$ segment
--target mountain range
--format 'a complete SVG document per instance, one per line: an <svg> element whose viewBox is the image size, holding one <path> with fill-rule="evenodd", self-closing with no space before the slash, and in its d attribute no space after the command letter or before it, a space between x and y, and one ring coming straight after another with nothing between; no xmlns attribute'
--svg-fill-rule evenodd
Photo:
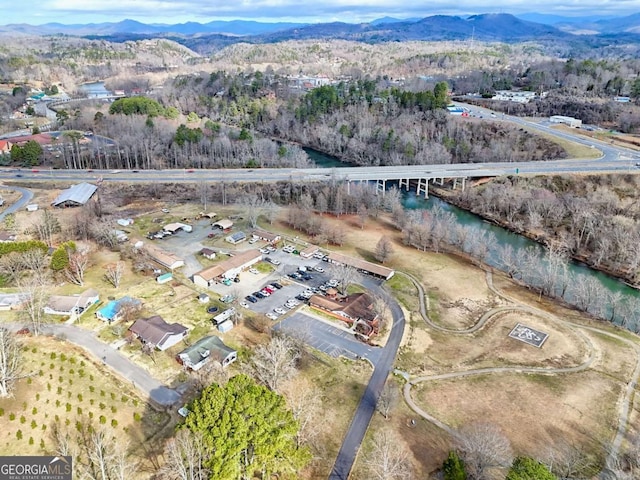
<svg viewBox="0 0 640 480"><path fill-rule="evenodd" d="M202 52L205 44L220 46L240 41L252 43L274 42L299 39L342 39L369 42L423 40L451 40L474 39L481 41L517 41L571 38L575 35L608 36L615 35L634 36L640 33L640 13L624 17L566 17L533 13L518 16L507 14L483 14L464 17L458 16L435 15L420 19L416 18L404 19L385 17L366 23L357 24L336 22L311 24L295 23L269 23L239 20L231 21L214 21L207 23L190 22L177 24L146 24L129 19L114 23L74 24L47 23L42 25L14 24L0 26L0 33L31 35L54 35L59 34L117 41L134 40L155 37L166 37Z"/></svg>

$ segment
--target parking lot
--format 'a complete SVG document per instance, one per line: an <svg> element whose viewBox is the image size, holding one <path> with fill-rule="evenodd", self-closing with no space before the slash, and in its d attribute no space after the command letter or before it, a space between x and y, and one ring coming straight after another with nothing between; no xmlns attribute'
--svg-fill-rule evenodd
<svg viewBox="0 0 640 480"><path fill-rule="evenodd" d="M351 359L366 358L375 366L383 350L379 347L374 347L354 339L354 334L331 324L329 321L324 321L302 312L296 312L279 322L274 328L295 337L300 338L306 343L316 349L335 358L342 356Z"/></svg>

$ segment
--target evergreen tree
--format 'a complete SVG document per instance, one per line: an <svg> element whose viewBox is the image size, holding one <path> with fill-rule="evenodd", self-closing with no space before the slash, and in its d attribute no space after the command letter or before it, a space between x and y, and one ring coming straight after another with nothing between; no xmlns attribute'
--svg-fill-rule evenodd
<svg viewBox="0 0 640 480"><path fill-rule="evenodd" d="M272 474L277 473L279 478L296 478L299 470L305 466L310 459L310 452L305 447L298 447L295 439L299 426L291 411L287 409L284 398L265 387L257 384L249 377L243 374L232 377L224 387L213 383L203 391L200 397L193 401L189 408L191 413L186 417L183 427L202 437L204 452L204 465L210 473L210 478L218 480L235 480L241 478L252 478L257 474L262 478L271 478Z"/></svg>
<svg viewBox="0 0 640 480"><path fill-rule="evenodd" d="M455 451L451 450L449 454L443 465L444 480L466 480L467 476L463 461L462 460Z"/></svg>
<svg viewBox="0 0 640 480"><path fill-rule="evenodd" d="M508 473L505 480L558 480L556 476L552 473L549 470L545 465L529 457L518 457L514 460L513 464Z"/></svg>

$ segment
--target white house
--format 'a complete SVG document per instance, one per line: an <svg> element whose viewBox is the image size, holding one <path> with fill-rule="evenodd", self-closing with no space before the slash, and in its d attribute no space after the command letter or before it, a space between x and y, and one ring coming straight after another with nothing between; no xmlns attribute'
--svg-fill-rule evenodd
<svg viewBox="0 0 640 480"><path fill-rule="evenodd" d="M224 344L222 340L215 336L209 336L201 339L194 344L178 354L179 361L186 367L194 371L201 369L205 365L212 360L216 360L224 367L234 362L237 358L237 352L233 349Z"/></svg>
<svg viewBox="0 0 640 480"><path fill-rule="evenodd" d="M89 289L77 295L53 295L49 297L47 304L43 309L44 313L54 315L61 315L65 316L80 315L88 308L99 301L99 293L93 289Z"/></svg>
<svg viewBox="0 0 640 480"><path fill-rule="evenodd" d="M234 278L243 270L248 268L262 260L262 254L255 249L236 254L227 260L202 270L193 275L193 281L196 285L207 288L216 283L217 279Z"/></svg>

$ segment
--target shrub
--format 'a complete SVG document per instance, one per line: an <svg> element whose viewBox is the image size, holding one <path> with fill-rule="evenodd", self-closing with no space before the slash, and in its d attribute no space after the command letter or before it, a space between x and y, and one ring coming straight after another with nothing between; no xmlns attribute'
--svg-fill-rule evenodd
<svg viewBox="0 0 640 480"><path fill-rule="evenodd" d="M47 383L47 390L50 391L51 391L51 384L49 383Z"/></svg>
<svg viewBox="0 0 640 480"><path fill-rule="evenodd" d="M90 381L94 381L94 376L91 374L89 377Z"/></svg>
<svg viewBox="0 0 640 480"><path fill-rule="evenodd" d="M90 399L90 405L94 405L95 401L94 399Z"/></svg>
<svg viewBox="0 0 640 480"><path fill-rule="evenodd" d="M82 415L83 411L81 407L78 406L77 409L77 413L78 415Z"/></svg>
<svg viewBox="0 0 640 480"><path fill-rule="evenodd" d="M57 399L56 402L56 407L59 407L61 403L59 399Z"/></svg>
<svg viewBox="0 0 640 480"><path fill-rule="evenodd" d="M31 353L37 353L37 348L35 347L33 347L31 351L33 352Z"/></svg>
<svg viewBox="0 0 640 480"><path fill-rule="evenodd" d="M56 414L54 417L55 421L58 422L59 422L60 418L59 420L59 415Z"/></svg>
<svg viewBox="0 0 640 480"><path fill-rule="evenodd" d="M70 412L72 408L72 405L71 404L67 402L65 406L67 412Z"/></svg>
<svg viewBox="0 0 640 480"><path fill-rule="evenodd" d="M61 383L63 383L64 379L62 376L59 376L58 378L58 382Z"/></svg>
<svg viewBox="0 0 640 480"><path fill-rule="evenodd" d="M0 416L4 416L4 409L2 408L0 408Z"/></svg>
<svg viewBox="0 0 640 480"><path fill-rule="evenodd" d="M45 450L45 443L43 439L40 440L40 445L39 445L41 450Z"/></svg>
<svg viewBox="0 0 640 480"><path fill-rule="evenodd" d="M99 423L102 424L106 424L106 417L104 415L100 415L99 419Z"/></svg>
<svg viewBox="0 0 640 480"><path fill-rule="evenodd" d="M74 375L75 374L75 370L74 369L70 369L69 372L70 375Z"/></svg>
<svg viewBox="0 0 640 480"><path fill-rule="evenodd" d="M32 415L37 415L37 411L38 411L36 407L33 407L32 411Z"/></svg>
<svg viewBox="0 0 640 480"><path fill-rule="evenodd" d="M128 399L127 397L123 395L121 398L121 402L123 403L127 403Z"/></svg>
<svg viewBox="0 0 640 480"><path fill-rule="evenodd" d="M86 373L85 374L84 368L83 370L82 368L78 370L78 374L80 378L83 378L84 377Z"/></svg>
<svg viewBox="0 0 640 480"><path fill-rule="evenodd" d="M20 418L20 423L23 424L26 422L26 419L24 415L23 414Z"/></svg>
<svg viewBox="0 0 640 480"><path fill-rule="evenodd" d="M21 430L18 430L16 433L16 437L19 441L20 440L23 438L23 434Z"/></svg>
<svg viewBox="0 0 640 480"><path fill-rule="evenodd" d="M43 370L41 368L38 373L38 374L41 378L44 374Z"/></svg>
<svg viewBox="0 0 640 480"><path fill-rule="evenodd" d="M58 357L57 356L55 352L51 352L50 357L53 361L54 360Z"/></svg>
<svg viewBox="0 0 640 480"><path fill-rule="evenodd" d="M11 421L15 420L16 415L14 413L10 413L9 416L9 420Z"/></svg>
<svg viewBox="0 0 640 480"><path fill-rule="evenodd" d="M57 393L59 396L62 392L62 387L57 387Z"/></svg>
<svg viewBox="0 0 640 480"><path fill-rule="evenodd" d="M77 362L75 356L74 358L73 356L69 358L69 362L72 364L75 364Z"/></svg>
<svg viewBox="0 0 640 480"><path fill-rule="evenodd" d="M76 424L76 428L78 432L82 432L83 430L83 426L81 422L79 421L77 421Z"/></svg>
<svg viewBox="0 0 640 480"><path fill-rule="evenodd" d="M50 364L50 369L54 369L55 368L55 364L53 363Z"/></svg>
<svg viewBox="0 0 640 480"><path fill-rule="evenodd" d="M462 460L455 451L451 450L449 454L443 465L444 480L465 480L467 476L463 461Z"/></svg>
<svg viewBox="0 0 640 480"><path fill-rule="evenodd" d="M117 408L114 406L109 407L111 408L112 413L117 413Z"/></svg>
<svg viewBox="0 0 640 480"><path fill-rule="evenodd" d="M86 365L84 361L82 359L80 362L80 366L83 367Z"/></svg>
<svg viewBox="0 0 640 480"><path fill-rule="evenodd" d="M95 390L95 388L92 384L89 388L89 389L92 394Z"/></svg>
<svg viewBox="0 0 640 480"><path fill-rule="evenodd" d="M114 400L115 400L116 396L114 392L111 392L110 395L111 399Z"/></svg>
<svg viewBox="0 0 640 480"><path fill-rule="evenodd" d="M43 431L46 431L47 427L46 423L45 425L44 423L41 427L42 432Z"/></svg>
<svg viewBox="0 0 640 480"><path fill-rule="evenodd" d="M134 412L133 416L134 420L135 421L139 421L137 422L141 421L141 416L139 412Z"/></svg>
<svg viewBox="0 0 640 480"><path fill-rule="evenodd" d="M61 361L66 361L67 359L66 355L63 353L61 353L60 357Z"/></svg>
<svg viewBox="0 0 640 480"><path fill-rule="evenodd" d="M94 415L94 414L91 410L88 415L90 419L93 419Z"/></svg>
<svg viewBox="0 0 640 480"><path fill-rule="evenodd" d="M37 393L36 396L36 400L39 401L40 399L40 393Z"/></svg>
<svg viewBox="0 0 640 480"><path fill-rule="evenodd" d="M33 445L34 444L34 440L33 437L29 437L29 445Z"/></svg>
<svg viewBox="0 0 640 480"><path fill-rule="evenodd" d="M83 395L80 393L77 394L78 401L82 402L83 400Z"/></svg>
<svg viewBox="0 0 640 480"><path fill-rule="evenodd" d="M111 426L115 428L116 426L117 428L118 423L116 419L112 419L111 424Z"/></svg>
<svg viewBox="0 0 640 480"><path fill-rule="evenodd" d="M104 403L100 402L99 407L102 411L103 410L107 407L106 406Z"/></svg>
<svg viewBox="0 0 640 480"><path fill-rule="evenodd" d="M70 378L68 379L69 385L73 385L73 380Z"/></svg>
<svg viewBox="0 0 640 480"><path fill-rule="evenodd" d="M37 424L35 420L32 420L30 425L32 429L33 429L37 428Z"/></svg>
<svg viewBox="0 0 640 480"><path fill-rule="evenodd" d="M28 385L31 385L32 383L32 378L30 377L28 377L27 382Z"/></svg>
<svg viewBox="0 0 640 480"><path fill-rule="evenodd" d="M100 391L100 396L104 397L105 395L105 391L103 390Z"/></svg>

